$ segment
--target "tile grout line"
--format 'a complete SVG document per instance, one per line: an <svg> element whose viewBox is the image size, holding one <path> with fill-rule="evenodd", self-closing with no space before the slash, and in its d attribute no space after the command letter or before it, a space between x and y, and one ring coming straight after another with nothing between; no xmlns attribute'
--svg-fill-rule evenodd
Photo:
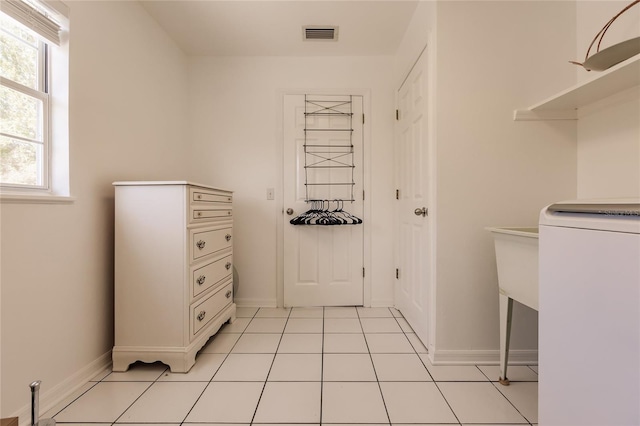
<svg viewBox="0 0 640 426"><path fill-rule="evenodd" d="M427 367L424 361L420 356L420 355L409 339L405 330L401 327L397 317L393 316L396 321L396 322L409 342L409 343L417 356L419 360L424 367L427 372L433 383L437 383L435 379ZM428 350L425 346L426 351L427 349L427 353L428 355ZM399 310L398 310L401 316L402 314ZM402 318L406 320L403 315ZM411 327L410 324L409 327ZM408 325L408 320L407 323Z"/></svg>
<svg viewBox="0 0 640 426"><path fill-rule="evenodd" d="M527 422L530 425L534 424L527 418L523 415L513 402L511 402L507 396L503 393L500 390L486 373L480 369L478 365L474 364L473 366L488 380L484 381L457 381L453 380L449 381L439 381L441 382L464 383L484 383L488 382L492 384L498 391L516 410ZM455 417L459 420L457 416L446 398L438 385L438 383L435 379L414 347L414 350L418 356L418 357L431 377L434 383L447 403ZM459 421L460 425L462 423Z"/></svg>
<svg viewBox="0 0 640 426"><path fill-rule="evenodd" d="M120 415L116 417L116 418L112 423L114 426L122 416L138 401L142 398L142 396L146 394L153 384L155 384L162 375L168 368L167 366L163 372L158 375L155 380L151 382L141 394L136 398L134 400L126 409L124 409Z"/></svg>
<svg viewBox="0 0 640 426"><path fill-rule="evenodd" d="M415 347L409 338L407 333L400 324L398 317L394 316L392 311L391 313L393 318L403 334L408 341L410 345L421 361L422 363L422 359L420 358L420 354ZM404 319L407 324L411 329L418 339L419 340L418 336L417 335L411 326L406 320L403 315L401 318ZM430 373L426 367L426 366L423 361L423 364L427 370L433 381L433 378ZM428 354L428 347L427 349L425 345L425 350L427 350L426 354ZM401 316L403 314L398 310ZM420 343L422 344L421 340Z"/></svg>
<svg viewBox="0 0 640 426"><path fill-rule="evenodd" d="M285 330L289 321L292 312L292 308L290 308L283 328L280 334L280 338L276 347L270 367L265 378L263 387L259 397L252 417L248 425L253 425L254 421L268 382L269 376L274 365L276 356L277 356L280 345L284 335ZM261 308L255 313L257 314Z"/></svg>
<svg viewBox="0 0 640 426"><path fill-rule="evenodd" d="M54 419L56 415L60 414L88 392L98 385L99 384L104 380L104 378L96 382L86 390L79 395L66 405L55 413L55 414L50 417ZM109 376L112 373L110 373L105 376L105 378ZM91 381L87 382L91 384ZM112 422L107 422L110 423L114 423Z"/></svg>
<svg viewBox="0 0 640 426"><path fill-rule="evenodd" d="M436 388L443 398L445 402L458 422L460 426L462 423L453 409L451 405L447 399L438 385L437 381L435 379L420 356L416 349L409 339L404 330L402 331L409 342L416 355L420 361L431 378ZM400 327L399 322L396 317L396 321ZM428 352L428 348L424 347L426 348ZM400 311L399 311L402 316Z"/></svg>
<svg viewBox="0 0 640 426"><path fill-rule="evenodd" d="M108 422L112 424L110 425L115 425L120 418L150 389L152 385L156 383L159 379L169 368L167 365L164 370L156 377L156 379L150 382L148 381L127 381L134 383L150 383L140 395L134 399L134 401L123 410L121 414L117 416L113 422ZM113 371L107 375L96 384L103 383L106 378L113 374ZM74 403L77 399L73 401ZM90 388L93 389L93 386ZM95 422L98 423L100 422Z"/></svg>
<svg viewBox="0 0 640 426"><path fill-rule="evenodd" d="M391 421L390 416L384 396L375 365L368 341L362 325L362 320L356 307L356 312L358 320L359 321L365 343L369 357L371 362L375 377L383 404L389 425L392 425Z"/></svg>
<svg viewBox="0 0 640 426"><path fill-rule="evenodd" d="M500 383L498 382L490 382L503 397L522 417L523 418L530 424L532 424L532 420L531 422L515 405L504 393L499 390L501 389L497 387L495 383Z"/></svg>
<svg viewBox="0 0 640 426"><path fill-rule="evenodd" d="M409 340L412 347L418 358L427 371L433 382L451 410L451 411L461 425L460 420L448 401L437 382L425 364L417 350ZM528 418L524 416L511 400L503 393L500 390L486 373L475 363L474 366L484 377L486 377L488 382L492 384L517 412L526 420L529 425L533 424ZM441 380L441 382L464 383L485 383L485 381L480 382L461 380ZM407 334L400 324L396 316L394 316L398 325L408 340ZM535 371L528 365L526 366L535 373ZM403 312L397 311L401 314ZM429 352L427 348L427 355Z"/></svg>
<svg viewBox="0 0 640 426"><path fill-rule="evenodd" d="M226 354L224 358L207 383L200 394L196 399L191 407L188 411L180 424L180 425L184 424L186 420L202 397L213 381L213 379L229 356L233 350L244 333L249 324L255 317L259 309L253 314L247 325L240 334L240 336L235 342ZM219 331L215 333L218 335ZM238 318L236 316L236 321Z"/></svg>
<svg viewBox="0 0 640 426"><path fill-rule="evenodd" d="M522 414L522 413L510 399L504 393L500 391L500 389L496 384L497 382L492 381L490 377L483 371L478 367L480 366L476 365L475 366L487 379L496 389L513 407L530 425L533 424L527 417ZM531 383L536 383L538 382L527 381L523 381L524 384L524 382ZM477 382L480 383L485 383L483 382ZM516 381L513 382L516 383Z"/></svg>

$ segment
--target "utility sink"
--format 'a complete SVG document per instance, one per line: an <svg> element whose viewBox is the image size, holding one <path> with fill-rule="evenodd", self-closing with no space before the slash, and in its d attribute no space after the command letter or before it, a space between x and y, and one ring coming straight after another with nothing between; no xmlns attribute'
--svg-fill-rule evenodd
<svg viewBox="0 0 640 426"><path fill-rule="evenodd" d="M491 227L485 229L492 232L494 239L497 269L500 305L500 383L508 386L507 370L513 301L513 299L537 311L538 307L538 228L526 227Z"/></svg>

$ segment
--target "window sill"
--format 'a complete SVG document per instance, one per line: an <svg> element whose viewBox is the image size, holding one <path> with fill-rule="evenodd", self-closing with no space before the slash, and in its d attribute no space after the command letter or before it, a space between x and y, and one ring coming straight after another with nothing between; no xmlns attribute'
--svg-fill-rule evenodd
<svg viewBox="0 0 640 426"><path fill-rule="evenodd" d="M5 204L11 203L12 204L71 204L75 203L76 197L47 194L36 194L14 193L9 193L5 192L0 194L0 203Z"/></svg>

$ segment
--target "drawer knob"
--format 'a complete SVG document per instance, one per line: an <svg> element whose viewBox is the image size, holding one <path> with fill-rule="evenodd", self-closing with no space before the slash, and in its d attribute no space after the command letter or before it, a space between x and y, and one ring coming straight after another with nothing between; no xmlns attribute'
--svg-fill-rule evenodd
<svg viewBox="0 0 640 426"><path fill-rule="evenodd" d="M201 240L199 240L196 244L197 248L201 250L205 247L206 243L205 241Z"/></svg>
<svg viewBox="0 0 640 426"><path fill-rule="evenodd" d="M200 212L197 212L197 216L200 217L202 216L202 212L198 211Z"/></svg>
<svg viewBox="0 0 640 426"><path fill-rule="evenodd" d="M200 194L199 194L195 197L199 200L202 199L202 195Z"/></svg>
<svg viewBox="0 0 640 426"><path fill-rule="evenodd" d="M227 297L225 298L230 298L232 294L232 291L231 290L227 291L227 292L225 296Z"/></svg>
<svg viewBox="0 0 640 426"><path fill-rule="evenodd" d="M206 315L206 311L203 310L202 312L201 310L197 317L198 321L203 321Z"/></svg>
<svg viewBox="0 0 640 426"><path fill-rule="evenodd" d="M198 277L196 281L198 285L203 285L206 279L207 278L203 275L202 275Z"/></svg>
<svg viewBox="0 0 640 426"><path fill-rule="evenodd" d="M227 262L225 265L225 267L228 271L230 269L232 265L231 262Z"/></svg>
<svg viewBox="0 0 640 426"><path fill-rule="evenodd" d="M225 238L227 242L231 240L232 236L230 234L226 234L225 237Z"/></svg>

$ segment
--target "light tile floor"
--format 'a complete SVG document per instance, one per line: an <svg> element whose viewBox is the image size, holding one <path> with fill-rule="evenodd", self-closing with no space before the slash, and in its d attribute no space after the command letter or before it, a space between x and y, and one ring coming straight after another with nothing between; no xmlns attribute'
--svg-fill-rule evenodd
<svg viewBox="0 0 640 426"><path fill-rule="evenodd" d="M48 412L44 417L52 417L60 424L125 425L129 424L162 425L284 425L356 424L365 425L453 425L523 425L537 423L537 367L511 366L509 370L510 386L497 384L498 366L432 366L425 349L397 310L385 308L351 308L272 309L238 308L236 321L223 327L199 353L194 367L187 374L171 373L165 365L136 363L126 373L105 372L88 383L75 395Z"/></svg>

